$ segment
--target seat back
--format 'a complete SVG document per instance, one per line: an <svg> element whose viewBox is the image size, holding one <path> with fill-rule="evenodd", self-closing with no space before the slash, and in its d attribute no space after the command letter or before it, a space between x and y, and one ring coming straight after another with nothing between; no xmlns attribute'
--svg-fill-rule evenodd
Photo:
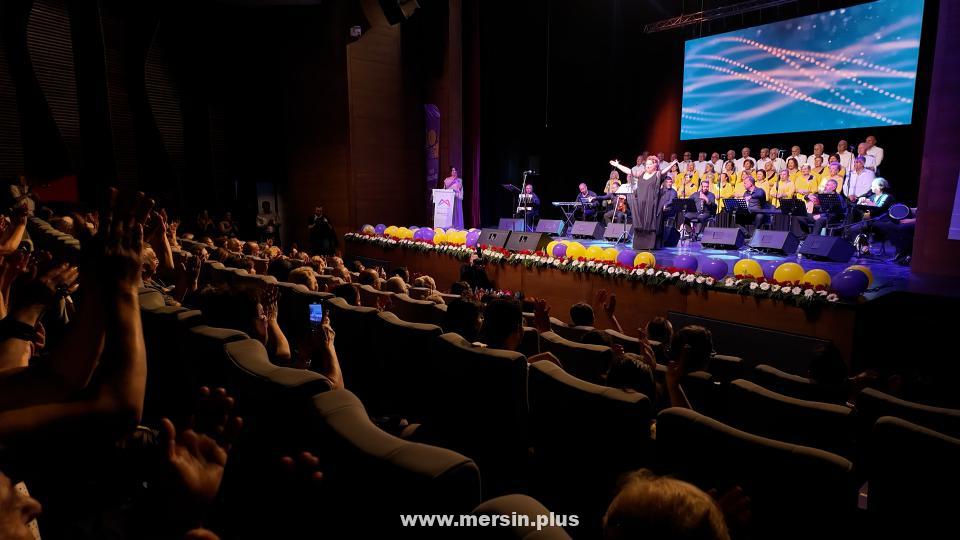
<svg viewBox="0 0 960 540"><path fill-rule="evenodd" d="M472 514L476 516L497 516L492 519L508 518L512 526L498 527L479 527L471 528L467 534L467 538L482 538L486 540L571 540L569 536L563 527L573 525L569 521L541 527L536 525L541 516L549 516L553 513L537 500L526 495L514 494L499 497L485 501L474 509ZM523 525L520 520L514 520L514 516L526 516L528 525ZM568 516L556 516L554 517L566 520ZM579 524L576 529L581 530Z"/></svg>
<svg viewBox="0 0 960 540"><path fill-rule="evenodd" d="M413 422L423 418L424 383L428 380L430 367L427 357L433 346L433 341L444 332L436 325L406 322L389 312L379 312L373 320L372 334L377 338L368 343L370 352L356 359L352 368L353 376L350 388L362 401L370 412L383 415L399 414Z"/></svg>
<svg viewBox="0 0 960 540"><path fill-rule="evenodd" d="M808 378L788 373L766 364L761 364L756 366L750 375L751 379L761 386L770 390L799 399L829 403L844 404L846 401L845 388L829 388L818 385L815 381Z"/></svg>
<svg viewBox="0 0 960 540"><path fill-rule="evenodd" d="M541 342L541 349L546 352L551 352L558 358L565 371L578 378L592 383L602 383L613 359L612 351L610 347L577 343L564 338L553 332L545 332L540 334Z"/></svg>
<svg viewBox="0 0 960 540"><path fill-rule="evenodd" d="M850 536L851 520L856 507L858 486L853 476L853 464L846 459L828 452L765 438L742 431L688 409L670 408L659 413L657 424L657 471L662 474L672 474L705 490L716 489L722 493L735 486L740 486L751 501L752 516L751 531L756 538L844 538Z"/></svg>
<svg viewBox="0 0 960 540"><path fill-rule="evenodd" d="M528 411L527 388L528 365L525 357L516 352L474 347L457 334L447 333L435 338L432 352L428 353L430 372L425 391L425 427L429 428L440 445L460 451L476 460L484 474L484 491L487 495L504 493L506 489L517 488L524 477L528 443Z"/></svg>
<svg viewBox="0 0 960 540"><path fill-rule="evenodd" d="M304 339L310 331L310 304L322 304L326 310L325 302L334 296L328 293L311 291L304 285L285 282L278 282L278 323L291 344L298 344Z"/></svg>
<svg viewBox="0 0 960 540"><path fill-rule="evenodd" d="M393 298L393 306L392 311L401 319L410 322L414 322L441 325L443 321L444 312L439 309L433 302L421 300L416 300L405 294L396 294Z"/></svg>
<svg viewBox="0 0 960 540"><path fill-rule="evenodd" d="M551 328L553 332L562 337L571 341L580 342L584 335L589 332L595 330L595 328L591 326L574 326L569 324L554 317L550 317Z"/></svg>
<svg viewBox="0 0 960 540"><path fill-rule="evenodd" d="M742 358L735 356L717 354L711 357L708 370L715 379L722 383L727 383L743 376L743 362Z"/></svg>
<svg viewBox="0 0 960 540"><path fill-rule="evenodd" d="M726 392L725 418L729 424L745 431L778 440L826 450L852 459L854 427L853 412L850 407L797 399L771 391L746 380L738 379L730 384Z"/></svg>
<svg viewBox="0 0 960 540"><path fill-rule="evenodd" d="M377 353L370 350L373 342L371 333L378 313L376 309L349 305L343 298L331 298L326 304L330 310L330 316L331 324L336 333L335 346L341 366L345 383L345 387L349 388L353 385L354 367L362 365L365 357Z"/></svg>
<svg viewBox="0 0 960 540"><path fill-rule="evenodd" d="M250 338L244 333L236 330L213 327L205 325L199 325L187 330L183 344L183 357L190 369L192 379L189 383L192 388L202 385L213 386L227 386L230 374L224 347L228 343Z"/></svg>
<svg viewBox="0 0 960 540"><path fill-rule="evenodd" d="M871 426L882 416L894 416L950 436L960 437L960 410L925 405L900 399L896 397L870 388L861 391L856 401L858 414L862 426Z"/></svg>
<svg viewBox="0 0 960 540"><path fill-rule="evenodd" d="M362 306L367 307L377 308L379 302L386 302L388 306L393 303L392 296L393 298L394 293L378 290L369 285L360 285L358 288Z"/></svg>
<svg viewBox="0 0 960 540"><path fill-rule="evenodd" d="M529 388L531 435L535 459L534 493L558 513L582 515L584 531L589 527L599 528L599 523L620 474L649 464L653 456L650 442L651 404L647 396L598 385L576 378L552 362L538 361L530 366Z"/></svg>
<svg viewBox="0 0 960 540"><path fill-rule="evenodd" d="M960 453L960 440L899 418L884 416L877 421L868 440L867 449L869 495L867 508L874 537L899 538L934 538L941 535L942 531L955 529L956 486L960 483L960 468L957 464L957 457Z"/></svg>
<svg viewBox="0 0 960 540"><path fill-rule="evenodd" d="M392 532L391 536L405 536L398 516L402 514L468 514L481 500L480 475L476 464L466 456L444 448L411 442L389 435L373 424L359 399L348 390L339 389L314 396L315 418L304 428L311 433L310 447L321 460L320 469L324 471L324 491L330 494L323 509L328 515L337 516L331 530L324 526L324 535L333 538L357 538L378 536L384 532Z"/></svg>

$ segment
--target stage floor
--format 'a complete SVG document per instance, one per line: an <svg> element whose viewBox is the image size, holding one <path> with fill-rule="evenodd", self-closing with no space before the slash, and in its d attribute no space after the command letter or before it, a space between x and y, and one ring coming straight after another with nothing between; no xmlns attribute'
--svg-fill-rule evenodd
<svg viewBox="0 0 960 540"><path fill-rule="evenodd" d="M839 273L850 265L862 264L870 268L874 276L874 282L870 290L864 295L869 300L890 292L911 289L911 268L886 261L894 256L896 250L887 243L885 254L880 254L880 246L874 246L870 257L855 257L844 263L813 260L797 254L786 256L780 256L757 251L746 245L739 250L722 250L706 248L697 241L675 247L651 251L657 259L657 265L670 266L674 258L681 255L703 256L717 258L727 261L731 269L737 260L748 258L762 263L766 261L795 262L801 264L805 270L823 269L833 276ZM629 247L629 244L616 244L610 241L577 239L567 236L560 239L577 241L585 246L598 245L605 248L610 247L620 248Z"/></svg>

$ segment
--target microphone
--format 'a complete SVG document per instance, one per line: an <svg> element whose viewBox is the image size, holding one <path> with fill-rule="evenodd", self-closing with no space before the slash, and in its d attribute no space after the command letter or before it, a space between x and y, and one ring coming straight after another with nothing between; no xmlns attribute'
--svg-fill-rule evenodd
<svg viewBox="0 0 960 540"><path fill-rule="evenodd" d="M528 170L523 173L525 174L535 174L538 172L535 170Z"/></svg>

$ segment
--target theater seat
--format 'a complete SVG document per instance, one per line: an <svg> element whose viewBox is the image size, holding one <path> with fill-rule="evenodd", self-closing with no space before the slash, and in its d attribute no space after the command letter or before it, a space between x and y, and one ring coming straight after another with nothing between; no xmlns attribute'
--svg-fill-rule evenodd
<svg viewBox="0 0 960 540"><path fill-rule="evenodd" d="M398 414L412 421L419 421L423 416L423 386L429 375L429 365L425 353L432 348L433 341L444 332L436 325L406 322L389 312L379 312L372 320L370 334L377 336L373 342L368 342L368 354L357 357L352 367L352 380L350 388L361 400L370 412L376 414ZM421 354L413 354L417 350Z"/></svg>
<svg viewBox="0 0 960 540"><path fill-rule="evenodd" d="M325 538L360 538L379 537L382 532L390 537L409 536L411 530L401 530L399 515L404 514L468 514L481 500L480 472L472 460L456 452L430 445L414 443L389 435L370 422L368 414L357 397L347 390L339 389L314 396L315 420L300 427L310 432L315 454L321 459L320 469L324 471L323 490L331 494L328 507L317 508L332 519L316 522L317 530ZM424 528L422 535L440 533ZM448 529L443 536L451 536Z"/></svg>
<svg viewBox="0 0 960 540"><path fill-rule="evenodd" d="M552 362L538 361L530 366L529 392L531 431L535 463L534 494L559 513L580 515L583 521L577 532L600 531L600 521L620 474L647 465L652 458L652 447L650 439L651 403L647 396L598 385L576 378Z"/></svg>
<svg viewBox="0 0 960 540"><path fill-rule="evenodd" d="M372 333L378 311L373 308L350 306L343 298L333 298L327 301L326 306L330 311L330 318L331 324L336 333L335 345L345 381L345 387L349 388L353 386L354 367L362 365L366 356L377 353L373 348L378 344Z"/></svg>
<svg viewBox="0 0 960 540"><path fill-rule="evenodd" d="M518 347L518 351L528 357L533 356L541 352L540 340L539 333L536 328L524 326L520 344Z"/></svg>
<svg viewBox="0 0 960 540"><path fill-rule="evenodd" d="M670 408L659 413L657 423L657 473L674 475L703 489L717 489L722 493L734 486L740 486L751 500L752 514L751 538L799 539L818 538L851 538L851 520L856 507L858 486L853 477L853 464L840 456L824 451L765 438L742 431L688 409Z"/></svg>
<svg viewBox="0 0 960 540"><path fill-rule="evenodd" d="M823 449L849 458L853 458L853 437L855 430L852 410L845 406L802 400L783 395L764 388L746 380L739 379L732 382L726 390L726 404L724 417L730 425L748 432L786 442Z"/></svg>
<svg viewBox="0 0 960 540"><path fill-rule="evenodd" d="M550 317L551 329L558 335L571 341L578 342L582 339L585 334L596 329L592 326L574 326L569 324L554 317Z"/></svg>
<svg viewBox="0 0 960 540"><path fill-rule="evenodd" d="M163 295L159 292L153 289L142 287L138 289L139 302L141 309L158 309L166 306Z"/></svg>
<svg viewBox="0 0 960 540"><path fill-rule="evenodd" d="M333 298L331 293L311 291L304 285L278 281L277 285L279 294L278 303L278 323L290 342L295 344L306 338L310 330L310 304L324 304L326 300Z"/></svg>
<svg viewBox="0 0 960 540"><path fill-rule="evenodd" d="M369 285L360 285L358 288L362 306L376 308L380 302L384 303L388 306L393 303L392 297L394 296L394 293L378 290Z"/></svg>
<svg viewBox="0 0 960 540"><path fill-rule="evenodd" d="M184 357L190 367L190 371L194 378L189 385L194 386L206 385L211 386L224 386L228 380L228 373L224 348L227 343L250 338L245 333L240 331L203 325L199 325L189 329L186 333L183 345Z"/></svg>
<svg viewBox="0 0 960 540"><path fill-rule="evenodd" d="M528 412L527 385L528 365L525 357L519 353L473 346L457 334L447 333L435 338L431 351L425 353L429 363L429 374L424 389L424 433L439 445L457 450L476 460L484 476L484 492L486 496L498 495L522 489L526 475L528 444Z"/></svg>
<svg viewBox="0 0 960 540"><path fill-rule="evenodd" d="M541 349L545 352L551 352L559 359L565 371L576 377L589 382L602 383L613 359L612 351L609 347L603 346L582 344L564 338L553 332L545 332L540 334L541 342Z"/></svg>
<svg viewBox="0 0 960 540"><path fill-rule="evenodd" d="M141 306L140 313L147 356L147 388L143 414L147 422L156 421L165 416L177 420L184 419L191 404L190 396L195 389L191 387L190 367L185 361L183 351L181 346L187 330L201 312L180 307L162 305L152 309ZM148 295L160 295L154 291L149 291Z"/></svg>
<svg viewBox="0 0 960 540"><path fill-rule="evenodd" d="M751 379L761 386L770 390L799 399L838 404L842 405L846 403L846 392L844 388L830 388L819 385L811 379L788 373L768 365L762 364L756 366L750 375Z"/></svg>
<svg viewBox="0 0 960 540"><path fill-rule="evenodd" d="M467 538L479 538L495 540L570 540L570 535L559 525L548 525L538 529L536 520L549 520L551 513L545 506L535 499L526 495L513 494L499 497L483 502L473 510L472 514L476 516L501 516L498 522L509 517L511 526L491 527L478 527L470 528L467 532ZM568 527L579 532L580 529L567 523ZM525 516L527 525L522 525ZM511 524L518 522L516 526Z"/></svg>
<svg viewBox="0 0 960 540"><path fill-rule="evenodd" d="M259 401L272 398L281 393L288 397L309 397L331 389L331 382L324 376L308 370L283 367L272 364L262 343L252 338L225 343L224 349L230 368L228 386L240 399L255 399Z"/></svg>
<svg viewBox="0 0 960 540"><path fill-rule="evenodd" d="M872 431L867 448L868 470L868 495L867 508L870 519L872 538L936 538L944 536L944 531L956 530L957 487L960 483L960 467L957 462L960 451L960 440L899 418L884 416L877 421Z"/></svg>
<svg viewBox="0 0 960 540"><path fill-rule="evenodd" d="M743 361L741 357L726 355L716 354L711 357L708 370L715 379L722 383L727 383L743 376Z"/></svg>
<svg viewBox="0 0 960 540"><path fill-rule="evenodd" d="M896 397L870 388L861 391L856 401L857 412L863 426L872 426L878 418L885 416L891 416L903 419L950 436L960 437L960 410L925 405L900 399Z"/></svg>
<svg viewBox="0 0 960 540"><path fill-rule="evenodd" d="M439 325L443 323L444 311L432 302L423 300L417 300L412 298L406 294L396 294L393 298L393 305L392 312L396 314L400 319L410 322L426 323Z"/></svg>

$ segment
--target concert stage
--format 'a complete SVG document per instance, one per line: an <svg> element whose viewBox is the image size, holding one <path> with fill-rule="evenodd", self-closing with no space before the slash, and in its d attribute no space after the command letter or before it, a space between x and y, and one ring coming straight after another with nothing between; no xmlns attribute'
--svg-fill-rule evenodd
<svg viewBox="0 0 960 540"><path fill-rule="evenodd" d="M697 243L654 251L658 266L670 266L673 259L681 255L725 259L731 269L737 260L750 257L759 261L798 262L806 270L820 268L835 276L851 264L863 263L871 267L875 280L871 289L857 302L821 303L803 308L778 299L747 296L724 290L705 290L672 285L654 286L621 278L519 264L489 262L486 266L488 276L498 289L523 292L526 297L544 297L552 307L551 314L565 321L570 307L577 302L592 302L598 290L605 289L616 294L618 299L617 316L625 331L633 335L637 328L655 316L675 315L726 324L734 336L745 331L770 331L768 336L772 347L794 339L827 340L836 344L854 368L862 364L864 340L856 339L869 325L864 315L881 311L870 307L880 298L892 292L906 289L910 276L909 268L877 260L851 259L848 263L814 261L794 255L780 256L752 252L748 247L729 251L706 248ZM449 254L400 246L390 247L346 238L345 257L388 267L406 266L411 272L421 272L432 276L442 291L459 279L463 261ZM625 248L610 242L577 240L583 244ZM781 364L781 369L796 372L806 369Z"/></svg>

